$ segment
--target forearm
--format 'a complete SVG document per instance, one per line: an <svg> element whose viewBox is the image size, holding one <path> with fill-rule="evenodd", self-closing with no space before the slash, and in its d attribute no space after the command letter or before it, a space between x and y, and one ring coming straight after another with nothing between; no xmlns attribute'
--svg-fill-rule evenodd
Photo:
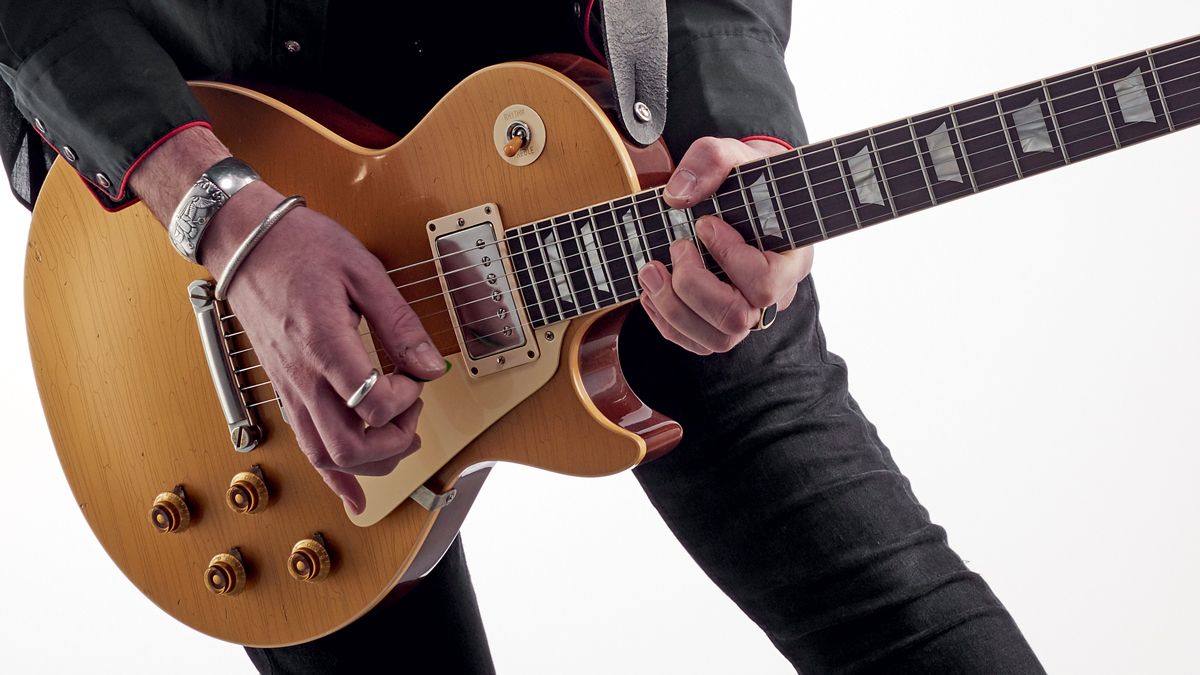
<svg viewBox="0 0 1200 675"><path fill-rule="evenodd" d="M208 128L194 127L173 136L156 149L135 169L130 179L133 189L163 226L167 228L177 206L199 177L212 165L232 155L225 145ZM198 254L199 260L214 274L219 273L225 262L249 231L266 213L264 205L277 203L282 197L263 181L256 181L235 194L214 216L201 239Z"/></svg>

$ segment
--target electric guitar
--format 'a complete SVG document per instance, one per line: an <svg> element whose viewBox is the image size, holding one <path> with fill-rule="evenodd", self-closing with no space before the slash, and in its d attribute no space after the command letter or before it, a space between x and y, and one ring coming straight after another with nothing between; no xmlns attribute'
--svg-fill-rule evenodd
<svg viewBox="0 0 1200 675"><path fill-rule="evenodd" d="M684 211L666 207L660 190L672 167L663 145L640 148L624 141L609 119L606 72L577 57L554 56L485 68L458 84L404 139L396 139L338 107L306 96L206 83L193 85L219 136L281 191L305 194L310 205L346 225L383 263L453 368L424 388L420 448L387 476L361 478L368 509L350 515L301 454L270 382L231 309L212 298L213 282L167 247L161 226L141 206L110 214L100 209L68 165L55 163L35 209L26 262L26 306L31 350L40 393L59 458L82 511L107 552L130 579L165 611L205 634L246 645L279 646L311 640L349 623L386 597L419 581L445 552L494 462L515 462L582 477L617 473L669 451L682 435L679 425L644 405L624 380L616 354L624 306L639 295L635 271L652 259L670 265L668 246L677 239L695 240L693 223L704 214L718 214L764 251L801 247L1200 123L1200 36L761 159L737 168L712 198ZM392 366L364 322L363 347L386 373Z"/></svg>

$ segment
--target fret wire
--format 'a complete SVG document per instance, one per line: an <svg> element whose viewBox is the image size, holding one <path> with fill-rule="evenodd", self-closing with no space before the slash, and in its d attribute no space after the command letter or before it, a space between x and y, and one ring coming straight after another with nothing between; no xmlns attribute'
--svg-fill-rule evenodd
<svg viewBox="0 0 1200 675"><path fill-rule="evenodd" d="M1166 94L1161 84L1157 68L1154 60L1154 56L1151 49L1147 49L1145 53L1147 56L1154 82L1159 94L1161 104L1165 114L1168 124L1169 131L1173 133L1176 129L1171 113L1166 100Z"/></svg>
<svg viewBox="0 0 1200 675"><path fill-rule="evenodd" d="M736 176L740 194L743 204L745 207L750 227L754 235L759 250L765 250L759 230L761 229L761 215L756 216L756 212L751 206L747 196L746 187L739 167L735 167L733 172Z"/></svg>
<svg viewBox="0 0 1200 675"><path fill-rule="evenodd" d="M521 239L521 228L519 227L514 230L515 234L515 240L519 242L521 251L520 258L525 260L525 269L529 276L531 289L535 300L538 306L538 311L544 321L546 317L546 313L537 287L536 278L532 271L532 266L528 257L527 247ZM527 303L522 302L522 308L528 317L528 308L523 306ZM514 291L522 290L524 287L516 287ZM531 328L534 328L532 319L529 323ZM517 281L519 285L520 280L518 275Z"/></svg>
<svg viewBox="0 0 1200 675"><path fill-rule="evenodd" d="M560 296L557 282L550 265L548 256L546 254L546 247L540 236L538 236L538 229L535 223L532 233L534 241L538 243L540 256L542 261L542 266L545 270L556 309L556 314L559 321L564 320L567 314L564 310ZM551 231L553 228L553 219L539 222L549 222Z"/></svg>
<svg viewBox="0 0 1200 675"><path fill-rule="evenodd" d="M1100 78L1097 65L1092 65L1091 68L1094 78L1097 84L1097 89L1106 112L1106 118L1117 148L1120 149L1122 144L1113 121L1113 113L1104 90L1104 86Z"/></svg>
<svg viewBox="0 0 1200 675"><path fill-rule="evenodd" d="M1040 81L1041 92L1045 97L1050 113L1050 122L1058 142L1065 164L1070 164L1072 160L1069 156L1066 142L1059 128L1052 97L1045 79Z"/></svg>
<svg viewBox="0 0 1200 675"><path fill-rule="evenodd" d="M779 199L779 187L775 177L772 165L772 156L768 156L765 160L764 166L767 172L769 186L771 190L772 208L775 209L783 226L784 233L788 241L789 248L794 250L796 247L794 239L791 232L791 224L786 214L786 210Z"/></svg>
<svg viewBox="0 0 1200 675"><path fill-rule="evenodd" d="M822 239L828 239L828 234L825 227L823 216L822 216L818 197L811 180L811 175L808 170L806 161L803 152L803 148L797 150L797 154L806 188L809 193L816 217L818 226L822 235Z"/></svg>
<svg viewBox="0 0 1200 675"><path fill-rule="evenodd" d="M875 135L873 129L867 129L869 144L874 161L878 163L880 172L883 178L882 186L888 202L893 218L899 217L892 194L892 190L888 182L888 178L884 162L876 146Z"/></svg>
<svg viewBox="0 0 1200 675"><path fill-rule="evenodd" d="M529 248L526 241L522 240L521 244L522 252L526 264L526 268L529 272L534 294L539 306L539 310L543 317L543 321L548 321L545 325L549 325L548 318L551 314L546 311L546 299L542 297L534 270L534 264L529 255ZM520 228L518 228L519 238L525 235L520 233ZM556 312L556 316L561 316L561 312Z"/></svg>
<svg viewBox="0 0 1200 675"><path fill-rule="evenodd" d="M833 149L839 175L841 176L843 188L850 206L850 211L854 218L856 225L856 229L862 229L862 224L855 203L858 198L857 191L850 188L850 180L845 171L847 167L841 155L836 138L831 143Z"/></svg>
<svg viewBox="0 0 1200 675"><path fill-rule="evenodd" d="M585 311L578 298L576 285L566 259L571 256L567 254L559 228L562 223L554 223L554 231L564 276L575 308L576 316L582 315ZM574 220L573 213L564 214L567 218L566 226L572 233L571 239L575 239L578 245L578 238L575 234Z"/></svg>
<svg viewBox="0 0 1200 675"><path fill-rule="evenodd" d="M1004 110L997 91L993 96L995 106L1000 117L1000 122L1007 140L1008 149L1016 171L1018 180L1024 178L1023 172L1015 152L1014 140L1010 132ZM1039 104L1039 115L1041 111Z"/></svg>
<svg viewBox="0 0 1200 675"><path fill-rule="evenodd" d="M972 188L973 193L979 193L970 159L970 153L960 132L960 128L954 106L952 105L949 109L955 137L957 138L957 144L961 149L963 158L967 168L967 172Z"/></svg>
<svg viewBox="0 0 1200 675"><path fill-rule="evenodd" d="M604 252L604 245L599 233L599 224L595 221L593 207L589 205L586 209L592 233L593 240L596 246L596 250L601 260L601 267L610 289L609 293L615 300L619 300L619 295L616 288L615 280L611 278L611 271L609 267L607 256ZM597 285L600 283L593 272L593 280ZM598 298L596 300L597 307L601 304Z"/></svg>
<svg viewBox="0 0 1200 675"><path fill-rule="evenodd" d="M937 197L932 187L928 174L929 168L925 162L923 151L915 133L915 125L911 116L906 121L917 157L921 166L921 172L933 206L938 205Z"/></svg>

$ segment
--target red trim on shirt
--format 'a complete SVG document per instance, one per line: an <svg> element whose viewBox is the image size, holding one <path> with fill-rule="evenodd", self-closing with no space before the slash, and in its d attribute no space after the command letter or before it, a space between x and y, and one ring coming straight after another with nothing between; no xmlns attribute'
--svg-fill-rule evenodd
<svg viewBox="0 0 1200 675"><path fill-rule="evenodd" d="M122 178L115 200L120 200L125 191L130 176L136 167L152 152L175 135L187 129L194 127L203 127L211 130L211 123L204 121L193 121L173 129L149 146L129 167ZM135 199L114 208L110 207L103 202L93 193L93 196L104 210L111 213L119 211L140 201L140 199ZM108 195L107 191L90 178L81 173L76 169L77 174L81 180L103 194ZM51 142L35 127L31 125L35 132L41 137L43 141L53 149L61 156L59 149Z"/></svg>
<svg viewBox="0 0 1200 675"><path fill-rule="evenodd" d="M607 67L607 62L604 56L595 45L592 39L590 27L591 23L590 19L596 2L596 0L589 0L582 18L583 22L583 29L586 45L601 64Z"/></svg>
<svg viewBox="0 0 1200 675"><path fill-rule="evenodd" d="M772 136L762 135L753 135L739 139L743 142L754 140L773 142L782 146L789 151L795 148L792 145L785 141Z"/></svg>

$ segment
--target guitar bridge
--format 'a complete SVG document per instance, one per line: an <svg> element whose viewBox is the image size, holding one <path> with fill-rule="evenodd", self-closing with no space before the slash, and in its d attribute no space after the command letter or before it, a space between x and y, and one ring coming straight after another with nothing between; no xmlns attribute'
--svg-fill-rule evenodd
<svg viewBox="0 0 1200 675"><path fill-rule="evenodd" d="M249 412L238 390L231 362L222 335L219 314L214 296L214 284L208 281L198 280L188 285L189 298L193 307L203 351L220 405L229 429L231 443L237 452L246 453L256 448L261 439L261 429L250 419Z"/></svg>
<svg viewBox="0 0 1200 675"><path fill-rule="evenodd" d="M519 300L518 283L510 265L497 206L486 204L428 222L427 232L445 299L468 372L475 378L535 361L540 355L538 344L527 333L528 319Z"/></svg>

